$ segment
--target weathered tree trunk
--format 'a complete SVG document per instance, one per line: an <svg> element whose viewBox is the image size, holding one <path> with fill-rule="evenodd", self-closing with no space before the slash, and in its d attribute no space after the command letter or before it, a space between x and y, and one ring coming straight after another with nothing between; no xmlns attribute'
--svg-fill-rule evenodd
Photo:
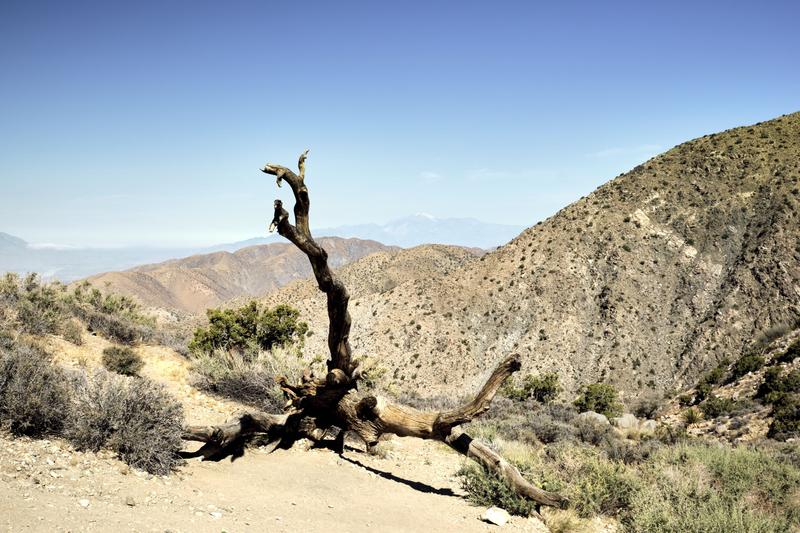
<svg viewBox="0 0 800 533"><path fill-rule="evenodd" d="M353 358L349 340L351 321L348 309L349 293L328 266L326 252L313 238L309 229L308 216L310 204L308 190L304 182L307 151L299 157L299 175L285 167L268 163L261 171L275 176L278 187L285 181L290 185L295 198L293 226L280 200L276 200L270 231L275 229L307 255L320 290L326 294L329 323L328 343L330 354L325 378L320 380L307 371L299 384L289 384L285 378L277 378L288 400L285 414L250 413L224 425L208 427L191 426L184 429L184 439L205 442L204 446L192 455L211 457L241 454L246 440L255 435L262 435L282 446L289 447L300 437L320 441L332 426L340 430L335 445L342 452L346 430L354 432L369 446L375 445L383 433L438 440L495 472L509 483L517 493L542 505L559 506L567 502L561 495L542 490L525 480L516 468L487 446L468 436L460 427L486 411L502 383L521 367L518 355L510 356L500 363L472 401L456 409L438 412L425 412L393 402L383 397L360 394L356 388L361 372Z"/></svg>

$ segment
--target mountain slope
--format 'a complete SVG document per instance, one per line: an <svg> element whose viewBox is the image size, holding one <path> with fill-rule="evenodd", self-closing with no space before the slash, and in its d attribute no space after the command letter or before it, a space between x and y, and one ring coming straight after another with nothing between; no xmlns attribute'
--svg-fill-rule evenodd
<svg viewBox="0 0 800 533"><path fill-rule="evenodd" d="M800 113L759 124L710 135L685 143L612 180L540 224L526 230L507 245L442 277L416 276L384 292L355 293L350 305L354 324L351 341L357 353L380 355L389 367L396 368L392 379L408 388L410 383L427 393L477 386L496 362L511 351L523 354L526 372L557 370L568 392L574 392L581 384L602 380L618 384L630 397L694 383L702 369L711 367L724 356L736 357L757 333L777 324L797 322L800 317L800 224L798 220L800 145ZM313 329L325 331L325 309L320 303L306 313ZM324 354L324 334L309 338L308 351ZM291 292L277 293L270 298L294 303Z"/></svg>
<svg viewBox="0 0 800 533"><path fill-rule="evenodd" d="M207 308L218 306L221 302L244 296L255 296L278 288L295 279L301 279L311 275L311 270L306 257L289 243L276 243L268 245L248 247L232 253L222 252L192 256L151 265L146 265L122 272L109 272L88 278L89 282L100 288L134 297L145 305L202 314ZM320 241L330 255L330 261L333 266L340 266L372 253L391 249L377 242L355 239L325 238Z"/></svg>

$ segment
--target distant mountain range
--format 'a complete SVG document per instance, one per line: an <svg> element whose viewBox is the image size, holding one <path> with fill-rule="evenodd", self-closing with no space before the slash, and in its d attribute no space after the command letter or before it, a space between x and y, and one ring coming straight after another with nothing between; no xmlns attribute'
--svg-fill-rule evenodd
<svg viewBox="0 0 800 533"><path fill-rule="evenodd" d="M100 289L133 297L146 306L192 313L203 313L206 309L236 298L258 296L275 290L294 280L308 278L312 273L310 265L305 255L289 242L245 247L234 252L220 251L171 260L160 263L141 266L122 272L109 272L92 276L87 280ZM399 248L385 246L378 242L367 240L326 237L318 240L329 254L328 263L335 268L377 252L395 253Z"/></svg>
<svg viewBox="0 0 800 533"><path fill-rule="evenodd" d="M0 232L0 272L39 272L43 277L69 282L103 272L125 270L136 266L196 255L223 251L232 252L255 245L285 242L279 235L273 235L206 247L166 248L133 247L111 248L86 248L31 244L18 237ZM502 245L517 235L525 227L487 223L469 218L438 218L424 214L417 214L392 221L385 224L366 224L314 229L315 237L333 236L371 240L390 246L410 247L428 243L456 245L473 248L489 249Z"/></svg>
<svg viewBox="0 0 800 533"><path fill-rule="evenodd" d="M518 235L527 226L488 223L472 218L438 218L424 213L420 213L381 224L348 225L329 228L316 228L312 230L316 237L331 236L346 238L354 238L377 241L386 245L407 248L424 244L447 244L469 248L492 249L506 243ZM223 251L232 251L247 246L276 242L281 238L274 235L211 247L203 252Z"/></svg>

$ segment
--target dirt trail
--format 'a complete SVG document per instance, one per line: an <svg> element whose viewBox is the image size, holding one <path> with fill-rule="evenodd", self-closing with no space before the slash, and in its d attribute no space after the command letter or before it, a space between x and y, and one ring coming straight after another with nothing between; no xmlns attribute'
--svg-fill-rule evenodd
<svg viewBox="0 0 800 533"><path fill-rule="evenodd" d="M108 454L77 453L61 442L2 438L0 461L0 529L11 531L153 531L195 532L276 531L344 532L373 531L489 531L496 527L478 521L482 509L469 505L459 494L452 476L461 459L429 443L398 438L386 459L348 450L342 458L326 450L268 452L256 448L237 461L209 462L191 461L176 474L165 478L132 471ZM516 531L536 531L537 521L517 518L503 530Z"/></svg>
<svg viewBox="0 0 800 533"><path fill-rule="evenodd" d="M247 450L245 456L233 462L226 460L219 463L191 460L170 477L157 477L131 469L108 452L81 453L59 440L29 440L0 435L0 531L170 531L174 532L303 531L313 532L406 531L491 531L498 528L478 520L484 509L470 505L463 497L454 474L465 460L439 443L397 438L381 444L384 457L350 449L341 457L327 450L281 450L271 453L259 448ZM202 423L221 422L242 407L206 396L188 386L188 366L183 358L162 347L141 347L140 352L147 363L143 374L161 382L185 403L187 420ZM79 349L53 337L51 349L61 364L95 367L107 342L92 336ZM515 517L503 531L546 531L540 521Z"/></svg>

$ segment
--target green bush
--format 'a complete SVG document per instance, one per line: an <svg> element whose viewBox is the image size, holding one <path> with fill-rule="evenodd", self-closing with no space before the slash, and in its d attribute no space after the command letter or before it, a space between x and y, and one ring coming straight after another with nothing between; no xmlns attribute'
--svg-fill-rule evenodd
<svg viewBox="0 0 800 533"><path fill-rule="evenodd" d="M713 394L700 404L700 408L706 418L711 419L717 418L724 415L729 415L740 414L748 409L750 403L743 400L734 400L730 398L722 398Z"/></svg>
<svg viewBox="0 0 800 533"><path fill-rule="evenodd" d="M533 375L529 374L524 378L521 387L515 387L509 379L501 390L502 394L511 399L517 401L524 401L531 398L542 404L546 404L551 402L557 398L561 390L558 375L553 372L537 375Z"/></svg>
<svg viewBox="0 0 800 533"><path fill-rule="evenodd" d="M496 474L481 465L471 464L463 467L457 472L462 488L466 491L468 500L477 505L484 506L499 506L513 515L528 516L535 510L535 503L520 496L502 479Z"/></svg>
<svg viewBox="0 0 800 533"><path fill-rule="evenodd" d="M40 436L60 433L63 427L65 414L68 410L69 402L68 391L65 384L64 372L52 365L49 356L41 350L33 346L24 344L8 344L0 349L0 427L18 435Z"/></svg>
<svg viewBox="0 0 800 533"><path fill-rule="evenodd" d="M599 383L585 385L581 390L580 394L574 402L574 404L580 412L590 411L594 411L602 414L609 418L620 416L622 413L622 405L618 400L618 393L615 387L611 384Z"/></svg>
<svg viewBox="0 0 800 533"><path fill-rule="evenodd" d="M630 506L621 513L622 524L630 531L703 533L710 532L789 532L796 526L800 510L789 487L797 487L800 482L800 469L779 459L774 453L753 448L720 446L700 444L685 444L662 448L638 472L644 482L630 501Z"/></svg>
<svg viewBox="0 0 800 533"><path fill-rule="evenodd" d="M143 367L144 363L140 356L133 351L130 347L124 346L111 346L103 350L102 361L103 366L108 370L122 375L131 376L137 376L139 372Z"/></svg>
<svg viewBox="0 0 800 533"><path fill-rule="evenodd" d="M776 359L776 363L792 363L796 358L800 357L800 339L798 339L789 346L786 351L779 355Z"/></svg>
<svg viewBox="0 0 800 533"><path fill-rule="evenodd" d="M141 313L135 301L128 297L114 294L105 294L85 282L76 287L71 295L65 298L73 315L82 320L86 325L89 332L96 332L114 342L131 345L152 340L156 337L156 325L154 319Z"/></svg>
<svg viewBox="0 0 800 533"><path fill-rule="evenodd" d="M735 362L731 368L729 377L727 381L730 383L751 372L755 372L763 367L765 363L765 359L763 355L755 353L750 353L744 355Z"/></svg>
<svg viewBox="0 0 800 533"><path fill-rule="evenodd" d="M529 397L543 404L549 403L557 398L561 390L558 375L553 372L535 376L529 375L526 379L523 386L529 393Z"/></svg>
<svg viewBox="0 0 800 533"><path fill-rule="evenodd" d="M181 447L182 417L182 406L164 391L163 387L145 379L133 379L100 370L90 377L79 375L73 386L73 408L66 436L77 448L95 451L104 448L112 450L126 463L154 474L167 474L181 462L177 454Z"/></svg>
<svg viewBox="0 0 800 533"><path fill-rule="evenodd" d="M639 418L651 419L655 417L661 405L661 401L655 396L643 398L642 397L633 409L633 414Z"/></svg>
<svg viewBox="0 0 800 533"><path fill-rule="evenodd" d="M265 350L296 343L301 344L308 329L307 323L299 321L299 311L283 304L270 308L261 309L254 300L239 309L208 309L207 314L209 324L207 328L198 328L189 346L191 352L209 354L217 350L231 350L239 352Z"/></svg>
<svg viewBox="0 0 800 533"><path fill-rule="evenodd" d="M768 437L778 440L783 440L800 437L800 395L791 393L781 392L772 392L768 398L772 407L772 420L769 427L768 433Z"/></svg>
<svg viewBox="0 0 800 533"><path fill-rule="evenodd" d="M711 395L714 386L721 384L724 380L727 368L730 363L729 358L723 358L715 368L701 378L696 386L694 395L689 397L689 401L684 402L682 397L678 399L682 406L696 405L705 400Z"/></svg>
<svg viewBox="0 0 800 533"><path fill-rule="evenodd" d="M17 320L20 330L33 335L54 334L58 333L62 322L65 318L65 308L59 292L59 285L51 284L42 284L36 274L30 274L22 280L22 289L16 302Z"/></svg>
<svg viewBox="0 0 800 533"><path fill-rule="evenodd" d="M699 422L702 418L699 411L694 407L690 407L685 411L683 413L683 417L684 421L687 425L691 425Z"/></svg>
<svg viewBox="0 0 800 533"><path fill-rule="evenodd" d="M800 392L800 369L795 369L784 375L783 370L779 367L774 366L767 369L764 375L764 379L757 389L755 396L758 399L762 399L765 403L772 404L776 394L791 393L796 393Z"/></svg>

